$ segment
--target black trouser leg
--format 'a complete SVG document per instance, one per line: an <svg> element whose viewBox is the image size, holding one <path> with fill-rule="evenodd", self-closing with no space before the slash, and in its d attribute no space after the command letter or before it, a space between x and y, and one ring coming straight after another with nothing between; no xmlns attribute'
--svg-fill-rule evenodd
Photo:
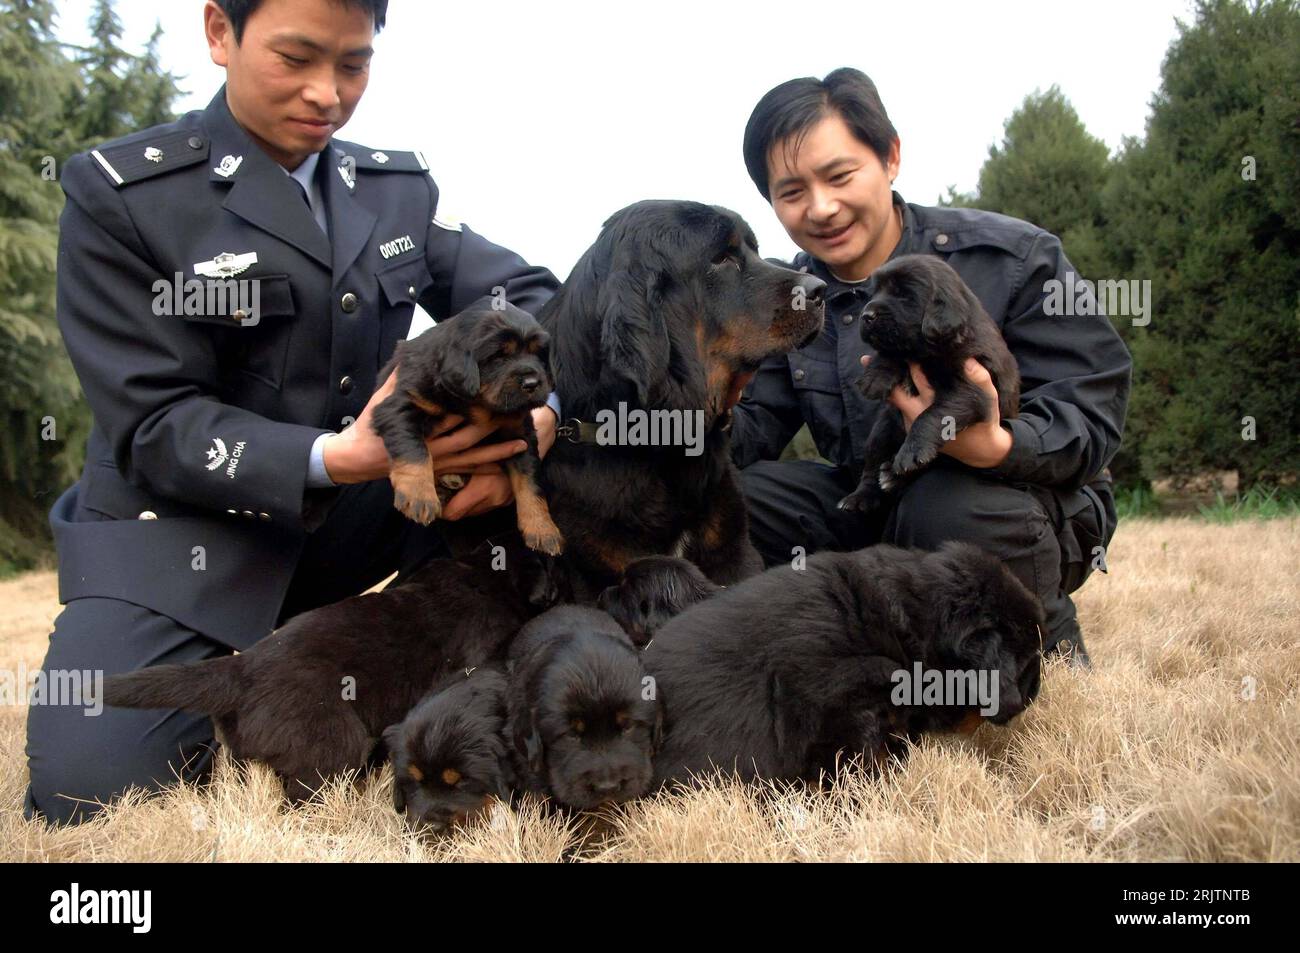
<svg viewBox="0 0 1300 953"><path fill-rule="evenodd" d="M29 707L26 746L30 776L24 811L29 820L39 813L52 823L79 823L99 812L98 802L106 803L133 785L155 790L178 780L199 781L210 772L214 750L212 724L208 717L179 711L123 709L83 703L51 690L54 685L71 685L71 672L92 673L88 680L98 688L105 676L157 664L193 662L230 653L231 649L146 608L113 599L88 598L71 601L57 618L41 673L48 691Z"/></svg>
<svg viewBox="0 0 1300 953"><path fill-rule="evenodd" d="M878 527L836 509L837 502L857 485L858 474L808 461L760 461L741 471L741 481L749 511L751 536L769 566L792 559L792 547L803 546L809 554L824 549L847 551L880 542L932 550L949 540L966 540L1003 559L1014 574L1044 602L1051 637L1048 647L1064 639L1082 645L1074 604L1062 586L1064 561L1058 535L1061 531L1034 493L942 458L900 491L894 505ZM1070 577L1080 584L1090 568L1071 565Z"/></svg>
<svg viewBox="0 0 1300 953"><path fill-rule="evenodd" d="M31 778L25 806L26 817L41 815L53 823L79 823L96 813L96 802L108 802L133 784L154 790L180 779L201 780L210 772L215 746L210 718L180 711L107 708L88 716L80 705L34 705L29 709L27 751ZM392 490L386 480L346 488L327 520L308 540L283 604L281 619L359 593L396 570L407 573L434 556L447 553L436 527L423 527L406 519L392 507ZM44 665L46 672L89 671L109 675L158 664L198 661L230 652L230 648L147 608L111 599L90 598L71 601L57 619Z"/></svg>

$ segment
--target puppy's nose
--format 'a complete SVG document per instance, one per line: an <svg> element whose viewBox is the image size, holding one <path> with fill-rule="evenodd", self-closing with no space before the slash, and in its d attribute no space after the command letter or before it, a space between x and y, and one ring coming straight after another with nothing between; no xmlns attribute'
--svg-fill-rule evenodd
<svg viewBox="0 0 1300 953"><path fill-rule="evenodd" d="M537 390L541 384L541 379L537 376L530 376L520 380L520 387L526 393L531 394Z"/></svg>
<svg viewBox="0 0 1300 953"><path fill-rule="evenodd" d="M810 274L805 273L800 275L795 285L802 288L805 293L805 299L815 305L822 303L826 286L825 282Z"/></svg>
<svg viewBox="0 0 1300 953"><path fill-rule="evenodd" d="M609 796L619 793L623 788L626 782L622 779L616 778L608 778L600 780L593 780L590 785L591 790L596 794L602 796Z"/></svg>

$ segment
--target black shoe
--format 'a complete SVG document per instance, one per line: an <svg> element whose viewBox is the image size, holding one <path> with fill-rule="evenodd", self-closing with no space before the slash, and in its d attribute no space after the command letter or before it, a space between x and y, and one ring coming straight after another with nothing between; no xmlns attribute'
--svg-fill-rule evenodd
<svg viewBox="0 0 1300 953"><path fill-rule="evenodd" d="M1071 666L1087 670L1092 668L1091 660L1080 635L1064 636L1044 648L1043 657L1045 661L1059 655L1067 660Z"/></svg>

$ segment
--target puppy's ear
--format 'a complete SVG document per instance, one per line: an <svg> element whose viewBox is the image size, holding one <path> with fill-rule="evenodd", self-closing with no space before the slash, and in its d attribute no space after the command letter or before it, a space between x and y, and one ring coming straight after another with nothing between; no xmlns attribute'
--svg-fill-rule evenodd
<svg viewBox="0 0 1300 953"><path fill-rule="evenodd" d="M479 395L480 381L478 366L473 353L467 349L453 345L448 346L442 356L438 371L440 385L451 392L467 400L473 400Z"/></svg>
<svg viewBox="0 0 1300 953"><path fill-rule="evenodd" d="M955 302L944 287L939 286L927 306L922 319L922 333L927 342L946 344L950 346L957 346L963 337L966 319L962 309L963 302L959 298Z"/></svg>
<svg viewBox="0 0 1300 953"><path fill-rule="evenodd" d="M544 769L544 751L542 741L537 726L537 711L535 707L521 701L518 707L511 714L510 736L516 753L522 762L526 764L529 772L536 777L540 777Z"/></svg>
<svg viewBox="0 0 1300 953"><path fill-rule="evenodd" d="M659 302L653 276L624 270L611 273L601 288L597 303L601 321L600 352L606 369L626 382L626 389L638 406L646 407L652 390L667 374L670 352L667 326L658 311Z"/></svg>
<svg viewBox="0 0 1300 953"><path fill-rule="evenodd" d="M396 723L385 729L373 752L373 757L377 760L381 758L391 759L393 771L392 789L394 810L399 814L405 813L406 803L404 788L401 780L398 775L398 767L395 756L400 752L401 740L401 723Z"/></svg>

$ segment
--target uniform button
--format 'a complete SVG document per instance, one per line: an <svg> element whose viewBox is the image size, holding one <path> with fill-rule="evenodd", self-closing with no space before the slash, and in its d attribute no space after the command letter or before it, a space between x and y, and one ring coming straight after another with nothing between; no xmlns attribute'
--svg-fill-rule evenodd
<svg viewBox="0 0 1300 953"><path fill-rule="evenodd" d="M842 322L846 325L851 325L855 319L855 315L851 313L846 313L842 318Z"/></svg>
<svg viewBox="0 0 1300 953"><path fill-rule="evenodd" d="M408 295L414 300L417 296L416 288L413 285L408 287Z"/></svg>
<svg viewBox="0 0 1300 953"><path fill-rule="evenodd" d="M138 517L139 520L154 520L158 519L157 515L154 511L146 510L140 513Z"/></svg>
<svg viewBox="0 0 1300 953"><path fill-rule="evenodd" d="M936 245L943 246L947 244L949 240L949 235L941 233L935 237L934 241Z"/></svg>
<svg viewBox="0 0 1300 953"><path fill-rule="evenodd" d="M188 146L192 149L197 150L201 149L203 145L203 140L197 136L192 136L187 141Z"/></svg>
<svg viewBox="0 0 1300 953"><path fill-rule="evenodd" d="M344 376L339 382L339 390L342 395L349 395L353 388L353 379L349 376Z"/></svg>
<svg viewBox="0 0 1300 953"><path fill-rule="evenodd" d="M228 508L227 513L231 515L238 515L238 511L235 509L229 509Z"/></svg>
<svg viewBox="0 0 1300 953"><path fill-rule="evenodd" d="M247 518L254 518L255 514L251 511L243 511L243 516Z"/></svg>
<svg viewBox="0 0 1300 953"><path fill-rule="evenodd" d="M341 306L343 311L349 313L355 311L358 305L358 299L354 293L348 292L343 295L341 299Z"/></svg>
<svg viewBox="0 0 1300 953"><path fill-rule="evenodd" d="M269 513L263 512L258 513L258 518L263 521L268 522L272 519Z"/></svg>
<svg viewBox="0 0 1300 953"><path fill-rule="evenodd" d="M232 319L237 322L242 323L248 316L247 312L243 309L236 309L232 315Z"/></svg>
<svg viewBox="0 0 1300 953"><path fill-rule="evenodd" d="M804 379L807 373L802 369L796 369L793 373L793 379L800 381Z"/></svg>

